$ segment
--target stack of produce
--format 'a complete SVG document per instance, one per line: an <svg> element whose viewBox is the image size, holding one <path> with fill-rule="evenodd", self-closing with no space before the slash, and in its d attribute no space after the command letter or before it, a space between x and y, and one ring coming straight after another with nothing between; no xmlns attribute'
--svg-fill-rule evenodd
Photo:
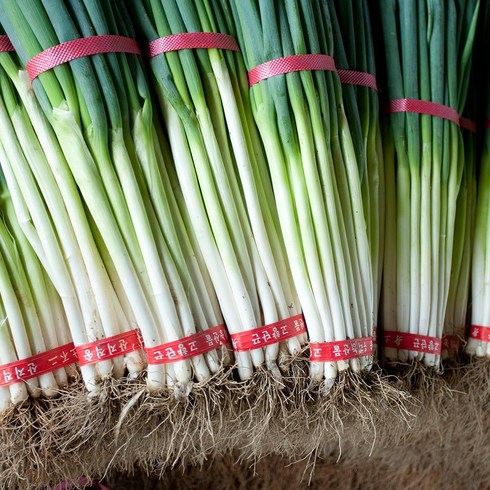
<svg viewBox="0 0 490 490"><path fill-rule="evenodd" d="M490 70L484 49L490 45L490 3L477 0L21 0L0 0L0 419L0 475L21 453L36 461L57 436L74 442L83 433L79 448L118 445L124 462L147 457L123 437L143 440L151 461L206 457L209 449L233 450L242 435L250 455L295 443L308 455L326 447L325 436L342 431L347 420L363 432L367 424L376 431L386 414L409 418L406 385L375 366L379 361L410 363L409 380L428 379L440 388L438 372L445 357L461 363L465 330L469 333L465 353L490 358L490 254L489 237L490 123ZM54 413L69 416L48 428Z"/></svg>
<svg viewBox="0 0 490 490"><path fill-rule="evenodd" d="M309 352L309 379L329 391L341 372L363 373L371 370L379 304L383 349L388 360L419 360L430 366L439 366L443 346L457 348L466 323L473 241L473 328L467 352L485 355L488 325L485 281L487 145L483 145L476 221L476 161L475 124L460 116L465 107L473 117L475 100L466 105L480 1L383 0L372 9L367 0L339 1L125 0L29 0L29 9L19 0L0 0L0 155L5 229L2 249L5 281L0 295L4 312L0 363L24 362L69 346L70 359L37 378L23 375L3 385L5 402L23 400L28 392L51 394L79 369L90 395L100 393L104 379L145 376L149 390L171 389L186 398L195 382L207 382L215 373L231 373L232 349L239 379L248 381L263 365L280 385L289 364ZM388 102L380 119L373 34L379 24L384 66L379 86ZM488 5L481 30L488 24Z"/></svg>

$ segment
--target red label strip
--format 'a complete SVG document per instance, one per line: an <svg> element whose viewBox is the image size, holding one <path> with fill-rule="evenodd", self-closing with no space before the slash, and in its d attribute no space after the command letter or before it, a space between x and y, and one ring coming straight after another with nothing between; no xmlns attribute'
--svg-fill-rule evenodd
<svg viewBox="0 0 490 490"><path fill-rule="evenodd" d="M376 77L372 74L365 72L358 71L352 70L338 69L337 71L342 84L347 84L363 86L371 88L377 92L377 84Z"/></svg>
<svg viewBox="0 0 490 490"><path fill-rule="evenodd" d="M473 133L477 133L477 126L476 122L468 118L464 117L460 117L459 124L461 128L469 131Z"/></svg>
<svg viewBox="0 0 490 490"><path fill-rule="evenodd" d="M141 349L143 345L140 329L135 329L110 337L82 345L76 347L79 362L81 366L88 365L107 360Z"/></svg>
<svg viewBox="0 0 490 490"><path fill-rule="evenodd" d="M27 63L26 68L31 81L43 73L55 67L79 58L93 55L119 52L142 55L136 40L118 35L102 35L100 36L92 36L76 39L54 46L43 51L34 57Z"/></svg>
<svg viewBox="0 0 490 490"><path fill-rule="evenodd" d="M477 340L488 342L490 342L490 327L481 326L477 325L472 325L470 329L469 336L471 338Z"/></svg>
<svg viewBox="0 0 490 490"><path fill-rule="evenodd" d="M269 345L275 344L293 337L306 333L306 329L302 313L284 320L243 332L235 334L231 334L233 349L238 352L248 351L265 347Z"/></svg>
<svg viewBox="0 0 490 490"><path fill-rule="evenodd" d="M378 328L379 327L375 326L373 328L373 344L376 345L377 343L377 338Z"/></svg>
<svg viewBox="0 0 490 490"><path fill-rule="evenodd" d="M163 344L155 347L146 348L147 358L149 364L165 364L188 359L211 351L229 343L227 332L224 325L218 325L218 326L205 330L181 339Z"/></svg>
<svg viewBox="0 0 490 490"><path fill-rule="evenodd" d="M490 118L487 118L485 121L485 128L490 129Z"/></svg>
<svg viewBox="0 0 490 490"><path fill-rule="evenodd" d="M294 72L308 70L319 70L336 71L335 63L333 58L327 55L319 54L302 54L288 56L268 61L257 66L248 72L249 86L251 87L257 83L268 78L279 75Z"/></svg>
<svg viewBox="0 0 490 490"><path fill-rule="evenodd" d="M400 350L405 350L431 354L440 355L442 346L441 339L434 337L395 331L385 331L383 334L383 343L384 347L392 348Z"/></svg>
<svg viewBox="0 0 490 490"><path fill-rule="evenodd" d="M463 346L463 342L461 338L457 335L443 335L442 340L441 338L442 346L442 351L455 352L459 351L461 350Z"/></svg>
<svg viewBox="0 0 490 490"><path fill-rule="evenodd" d="M386 108L386 113L396 113L405 112L416 113L425 115L429 115L446 119L454 123L459 126L460 122L460 116L456 110L448 106L433 102L416 99L397 99L389 102Z"/></svg>
<svg viewBox="0 0 490 490"><path fill-rule="evenodd" d="M186 49L220 49L234 51L241 51L234 37L226 34L211 32L190 32L170 35L156 39L148 44L146 52L147 57L151 58L163 53Z"/></svg>
<svg viewBox="0 0 490 490"><path fill-rule="evenodd" d="M0 386L8 386L19 382L28 380L41 375L48 373L77 362L77 358L73 342L54 349L17 361L0 366Z"/></svg>
<svg viewBox="0 0 490 490"><path fill-rule="evenodd" d="M14 51L14 48L8 36L4 35L0 35L0 52L10 52Z"/></svg>
<svg viewBox="0 0 490 490"><path fill-rule="evenodd" d="M338 341L315 343L310 343L310 360L316 362L333 362L343 360L347 360L367 356L371 356L373 352L373 337L365 337L363 338L349 339Z"/></svg>

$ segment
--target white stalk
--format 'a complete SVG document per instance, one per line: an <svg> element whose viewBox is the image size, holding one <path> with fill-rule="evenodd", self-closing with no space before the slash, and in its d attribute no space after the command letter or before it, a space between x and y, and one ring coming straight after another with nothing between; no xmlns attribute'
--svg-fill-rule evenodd
<svg viewBox="0 0 490 490"><path fill-rule="evenodd" d="M232 334L243 330L239 306L234 302L237 296L233 294L227 273L225 269L215 241L212 234L199 189L190 151L184 136L185 132L179 117L173 108L161 96L161 101L168 130L170 143L174 154L179 157L176 163L176 168L191 222L199 244L206 261L209 265L208 269L211 277L229 330ZM240 378L245 379L250 377L253 372L249 353L237 353L237 361ZM246 311L251 311L251 306L245 305Z"/></svg>
<svg viewBox="0 0 490 490"><path fill-rule="evenodd" d="M96 167L79 128L70 111L62 108L54 109L52 123L73 175L77 183L99 229L104 231L104 239L117 271L125 285L125 290L138 323L141 328L146 347L152 347L161 343L149 305L144 294L143 289L130 258L122 237L116 223L100 181L95 174ZM165 378L164 369L158 365L149 365L147 382L150 388L159 388L165 386Z"/></svg>
<svg viewBox="0 0 490 490"><path fill-rule="evenodd" d="M10 323L2 301L0 301L0 313L1 317L0 322L0 364L4 365L19 360L9 332ZM22 404L28 397L28 393L26 384L22 382L19 382L1 389L2 395L2 406L10 406L9 400L14 405ZM4 373L0 371L0 376L4 376Z"/></svg>

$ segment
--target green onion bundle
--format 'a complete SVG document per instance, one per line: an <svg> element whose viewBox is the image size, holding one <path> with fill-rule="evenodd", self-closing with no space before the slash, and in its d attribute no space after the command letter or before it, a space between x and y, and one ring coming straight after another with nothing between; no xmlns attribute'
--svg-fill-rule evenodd
<svg viewBox="0 0 490 490"><path fill-rule="evenodd" d="M456 123L444 118L407 112L390 114L384 146L386 174L386 243L383 302L383 323L385 329L431 337L438 340L442 337L452 271L457 202L464 162L462 155L462 134ZM478 12L478 1L410 1L382 0L380 4L379 17L382 27L386 60L387 95L391 101L405 98L435 102L459 112L464 108L470 67L469 63ZM387 358L400 360L417 359L430 366L438 365L440 356L436 353L391 348L386 350ZM396 254L392 253L396 245Z"/></svg>
<svg viewBox="0 0 490 490"><path fill-rule="evenodd" d="M0 364L5 365L68 344L70 339L60 298L46 274L42 266L22 231L14 211L11 199L2 176L0 205ZM75 373L73 367L59 368L50 373L46 373L30 379L25 383L19 382L0 388L0 410L4 411L12 404L18 404L25 400L28 394L33 397L42 395L50 397L56 395L59 388L67 385L69 376ZM4 161L5 153L3 147L0 143L0 162ZM2 378L6 377L6 371L2 371ZM27 374L25 366L23 371Z"/></svg>
<svg viewBox="0 0 490 490"><path fill-rule="evenodd" d="M342 102L342 88L337 74L329 71L299 71L271 77L256 84L250 89L250 103L266 151L282 233L308 329L311 342L331 342L370 336L373 328L373 288L369 245L364 218L359 170L354 146ZM335 54L331 15L335 15L331 3L261 0L246 2L222 2L233 14L246 66L249 70L264 62L294 54ZM325 378L325 387L330 388L339 372L351 368L357 371L370 366L371 356L358 359L311 363L311 377L315 382Z"/></svg>
<svg viewBox="0 0 490 490"><path fill-rule="evenodd" d="M381 287L384 247L384 224L385 202L383 155L379 117L379 100L377 91L370 87L343 83L343 100L355 150L361 179L364 213L371 253L374 300L374 323L376 326ZM338 19L338 24L333 21L333 30L335 37L336 52L335 61L338 69L358 71L376 76L375 54L370 15L367 0L346 1L335 0L337 16L332 15L332 20Z"/></svg>
<svg viewBox="0 0 490 490"><path fill-rule="evenodd" d="M247 100L245 71L242 60L233 53L215 49L184 49L154 56L150 62L175 161L175 167L187 209L216 291L227 327L231 334L238 334L297 315L300 309L280 234L276 208L270 203L271 185ZM128 1L143 39L148 43L160 37L193 32L212 32L231 33L232 27L217 3L206 1L158 0L149 2ZM278 376L276 363L280 354L296 354L300 349L301 338L293 337L282 345L276 344L236 354L239 374L242 379L250 377L254 369L265 363Z"/></svg>
<svg viewBox="0 0 490 490"><path fill-rule="evenodd" d="M485 1L485 7L482 11L478 51L478 63L474 71L478 73L477 95L483 99L480 108L480 122L485 122L480 126L482 130L481 149L479 153L478 184L478 191L472 260L471 281L471 299L472 299L470 336L466 348L467 354L490 358L490 338L488 333L482 335L481 327L490 327L490 66L488 62L488 48L490 41L490 4Z"/></svg>
<svg viewBox="0 0 490 490"><path fill-rule="evenodd" d="M19 72L15 57L3 52L0 61L5 69L0 68L1 87L0 100L0 140L2 147L1 163L20 227L49 275L63 301L63 306L74 341L81 345L88 342L87 332L100 337L100 317L95 315L96 306L79 243L90 251L89 257L93 257L95 247L89 227L82 205L78 198L78 192L73 183L62 171L67 166L58 144L28 86L25 72ZM51 169L57 167L66 190L72 196L69 202L73 204L70 217ZM89 390L94 391L98 375L93 367L87 366L82 370ZM98 366L99 375L108 375L114 368L114 375L121 375L124 367L105 363ZM101 303L111 288L103 288L103 296L98 298ZM72 223L78 223L78 243ZM104 267L98 263L94 269L98 274ZM12 84L7 74L11 76L17 85ZM30 109L30 116L27 112L28 105ZM104 285L100 280L97 284Z"/></svg>
<svg viewBox="0 0 490 490"><path fill-rule="evenodd" d="M68 319L76 345L113 335L129 327L140 327L146 348L177 340L222 322L212 288L207 287L207 273L194 250L192 234L188 228L188 217L180 209L172 178L165 172L167 153L158 140L163 138L161 130L154 124L151 98L140 59L134 55L112 53L80 58L43 73L33 81L33 89L52 129L50 146L44 148L61 193L75 230L96 245L98 251L84 248L83 258L101 321L97 331L78 310L79 322L76 326ZM2 23L23 63L43 50L70 40L93 35L115 34L131 36L130 25L108 1L48 1L32 0L27 9L23 2L0 2ZM149 388L160 388L166 385L183 386L185 392L193 376L202 381L219 369L220 359L216 352L202 355L168 364L149 364L147 381ZM90 371L85 377L87 382L98 378ZM88 209L86 217L82 218L82 209ZM41 119L40 115L30 114L31 118ZM75 215L85 222L74 221ZM103 294L109 295L104 303Z"/></svg>

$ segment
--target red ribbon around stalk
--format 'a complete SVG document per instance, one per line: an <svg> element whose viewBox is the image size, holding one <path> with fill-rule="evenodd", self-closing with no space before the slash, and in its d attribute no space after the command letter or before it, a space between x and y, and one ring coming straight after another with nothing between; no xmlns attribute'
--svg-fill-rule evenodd
<svg viewBox="0 0 490 490"><path fill-rule="evenodd" d="M373 355L373 337L365 337L363 338L347 339L338 341L324 342L318 343L313 341L310 345L310 361L317 362L333 362L369 356Z"/></svg>
<svg viewBox="0 0 490 490"><path fill-rule="evenodd" d="M469 336L471 338L475 340L483 341L488 342L490 343L490 327L483 326L477 325L472 325L470 329Z"/></svg>
<svg viewBox="0 0 490 490"><path fill-rule="evenodd" d="M135 40L127 37L116 35L99 35L80 38L65 42L47 49L36 55L27 63L26 68L31 81L43 73L55 67L77 59L83 57L99 54L115 53L117 52L141 55L140 48Z"/></svg>
<svg viewBox="0 0 490 490"><path fill-rule="evenodd" d="M8 386L23 381L25 381L70 365L76 363L78 359L75 352L74 344L70 343L45 352L35 355L28 358L6 364L0 366L0 386Z"/></svg>
<svg viewBox="0 0 490 490"><path fill-rule="evenodd" d="M490 118L487 118L485 121L485 128L490 129Z"/></svg>
<svg viewBox="0 0 490 490"><path fill-rule="evenodd" d="M4 35L0 35L0 53L3 52L13 52L14 48L8 36Z"/></svg>
<svg viewBox="0 0 490 490"><path fill-rule="evenodd" d="M302 54L287 56L271 60L256 66L248 72L249 86L251 87L257 83L268 78L279 75L294 72L308 70L317 70L336 71L335 61L331 56L320 54Z"/></svg>
<svg viewBox="0 0 490 490"><path fill-rule="evenodd" d="M306 328L304 322L303 315L299 314L290 318L242 332L230 335L232 342L233 350L239 352L248 351L269 346L299 335L306 333Z"/></svg>
<svg viewBox="0 0 490 490"><path fill-rule="evenodd" d="M428 354L441 355L442 345L441 339L435 337L396 331L383 331L383 345L386 347L401 350L406 350Z"/></svg>
<svg viewBox="0 0 490 490"><path fill-rule="evenodd" d="M220 49L234 51L240 51L239 47L234 37L226 34L211 32L189 32L170 35L162 37L150 42L147 47L146 52L147 57L151 58L163 53L186 49Z"/></svg>
<svg viewBox="0 0 490 490"><path fill-rule="evenodd" d="M463 129L464 129L473 133L477 133L477 126L476 122L468 118L464 117L460 117L459 124L462 130Z"/></svg>
<svg viewBox="0 0 490 490"><path fill-rule="evenodd" d="M388 114L404 112L413 113L417 113L423 115L429 115L446 119L454 123L459 126L460 124L460 116L456 110L448 106L434 102L416 99L405 98L389 101L386 107L386 111Z"/></svg>
<svg viewBox="0 0 490 490"><path fill-rule="evenodd" d="M377 84L376 77L372 74L365 72L353 70L339 69L337 71L342 84L348 84L368 87L373 89L373 90L377 91Z"/></svg>
<svg viewBox="0 0 490 490"><path fill-rule="evenodd" d="M80 365L84 366L108 360L141 349L143 345L140 329L135 329L89 343L77 346L76 350Z"/></svg>
<svg viewBox="0 0 490 490"><path fill-rule="evenodd" d="M461 350L463 346L463 342L461 337L457 335L443 335L441 340L442 344L442 351L455 352L457 352Z"/></svg>
<svg viewBox="0 0 490 490"><path fill-rule="evenodd" d="M224 325L218 325L218 326L205 330L175 341L165 343L154 347L146 348L147 359L149 364L165 364L189 359L209 352L229 343L227 332Z"/></svg>

